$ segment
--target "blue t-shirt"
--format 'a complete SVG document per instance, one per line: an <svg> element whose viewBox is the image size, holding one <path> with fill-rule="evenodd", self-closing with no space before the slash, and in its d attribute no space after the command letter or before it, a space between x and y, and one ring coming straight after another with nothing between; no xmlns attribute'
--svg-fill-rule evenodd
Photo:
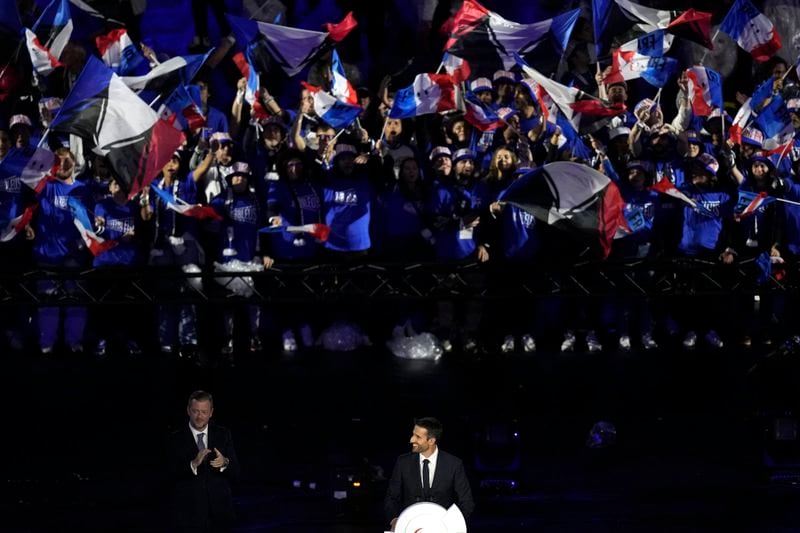
<svg viewBox="0 0 800 533"><path fill-rule="evenodd" d="M356 172L353 177L344 177L340 175L330 175L323 188L323 211L325 223L331 228L331 232L325 245L327 249L346 252L367 250L371 247L370 230L371 207L373 191L367 177Z"/></svg>
<svg viewBox="0 0 800 533"><path fill-rule="evenodd" d="M59 180L52 180L45 185L38 197L39 208L35 217L35 223L34 256L36 260L45 263L58 263L69 256L74 257L86 249L81 236L74 222L73 216L68 204L69 197L76 198L91 211L92 206L89 201L87 188L81 183L75 180L71 185Z"/></svg>
<svg viewBox="0 0 800 533"><path fill-rule="evenodd" d="M711 212L713 216L708 216L697 212L687 204L683 209L684 216L681 241L678 248L688 255L696 255L702 252L717 251L722 230L724 220L732 214L731 198L727 193L715 191L707 191L691 185L682 189L683 193L697 202Z"/></svg>
<svg viewBox="0 0 800 533"><path fill-rule="evenodd" d="M477 183L469 187L464 187L458 184L435 181L431 198L428 204L428 210L433 216L448 218L449 222L434 231L435 239L434 246L436 257L443 260L462 260L474 253L477 247L474 234L477 228L465 228L462 222L462 217L478 213L486 200L483 188Z"/></svg>
<svg viewBox="0 0 800 533"><path fill-rule="evenodd" d="M251 261L256 255L258 251L258 231L262 224L260 209L255 195L249 192L241 194L235 194L231 190L229 194L217 196L210 205L224 218L221 234L222 245L220 255L220 262L227 262L235 259L245 262Z"/></svg>

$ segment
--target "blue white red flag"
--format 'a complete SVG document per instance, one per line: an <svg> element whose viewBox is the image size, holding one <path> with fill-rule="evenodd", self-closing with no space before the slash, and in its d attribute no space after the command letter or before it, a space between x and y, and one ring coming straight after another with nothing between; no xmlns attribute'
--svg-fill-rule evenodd
<svg viewBox="0 0 800 533"><path fill-rule="evenodd" d="M612 69L610 73L602 82L606 84L640 78L657 87L663 87L669 79L678 72L678 60L663 56L671 47L674 36L666 34L664 30L656 30L624 44L612 52Z"/></svg>
<svg viewBox="0 0 800 533"><path fill-rule="evenodd" d="M318 117L334 129L342 129L352 124L363 110L360 106L356 106L348 104L339 100L319 87L302 82L302 84L308 91L312 93L314 101L314 109Z"/></svg>
<svg viewBox="0 0 800 533"><path fill-rule="evenodd" d="M24 230L24 228L30 224L37 206L36 204L25 208L23 213L5 223L0 222L0 242L7 242L11 240Z"/></svg>
<svg viewBox="0 0 800 533"><path fill-rule="evenodd" d="M149 70L149 62L130 38L126 29L120 27L104 35L100 35L95 38L95 42L103 62L116 73L121 76L137 76L146 74Z"/></svg>
<svg viewBox="0 0 800 533"><path fill-rule="evenodd" d="M793 142L795 132L789 112L781 95L777 93L772 99L768 105L762 109L760 113L754 122L755 126L763 133L764 137L762 149L768 155L779 153L784 150L787 146Z"/></svg>
<svg viewBox="0 0 800 533"><path fill-rule="evenodd" d="M116 240L107 240L97 235L94 229L94 225L89 217L87 210L77 197L68 197L68 206L73 216L73 221L81 236L87 248L95 257L113 248L119 244Z"/></svg>
<svg viewBox="0 0 800 533"><path fill-rule="evenodd" d="M756 61L762 62L766 61L776 53L782 46L780 37L772 22L763 14L748 0L736 0L719 27L719 31L726 33L742 48L751 54Z"/></svg>
<svg viewBox="0 0 800 533"><path fill-rule="evenodd" d="M73 24L69 4L69 0L53 0L45 7L40 16L31 28L38 38L41 44L50 51L55 58L60 58L64 48L69 40L73 30Z"/></svg>
<svg viewBox="0 0 800 533"><path fill-rule="evenodd" d="M278 25L227 15L239 45L244 49L256 40L264 45L272 58L290 76L294 76L312 63L319 55L327 50L336 43L341 42L357 24L351 11L342 21L336 24L330 23L325 24L326 32L314 31Z"/></svg>
<svg viewBox="0 0 800 533"><path fill-rule="evenodd" d="M602 258L607 258L611 250L611 244L620 227L627 228L628 224L624 217L624 202L617 186L606 176L586 165L572 162L560 161L547 164L517 178L500 196L498 200L515 206L529 213L546 224L569 231L564 235L577 236Z"/></svg>
<svg viewBox="0 0 800 533"><path fill-rule="evenodd" d="M353 105L358 105L358 98L356 90L348 80L343 66L340 60L337 52L334 47L331 56L331 71L332 75L331 94L341 101Z"/></svg>
<svg viewBox="0 0 800 533"><path fill-rule="evenodd" d="M455 84L453 78L448 74L432 74L427 73L417 75L413 84L396 92L393 106L388 117L395 119L411 118L422 115L452 110L456 108L455 93Z"/></svg>
<svg viewBox="0 0 800 533"><path fill-rule="evenodd" d="M456 83L460 83L469 79L471 71L468 61L464 59L445 52L442 59L442 66L445 70L446 73L451 75Z"/></svg>
<svg viewBox="0 0 800 533"><path fill-rule="evenodd" d="M708 117L714 110L721 110L723 106L722 88L720 75L711 69L701 66L698 66L687 69L689 97L693 113L697 116Z"/></svg>
<svg viewBox="0 0 800 533"><path fill-rule="evenodd" d="M18 176L23 183L37 193L41 192L47 182L54 179L58 166L58 160L51 151L45 148L37 148L32 150L28 148L12 148L0 164L0 176L4 177Z"/></svg>
<svg viewBox="0 0 800 533"><path fill-rule="evenodd" d="M159 112L159 117L172 124L179 130L195 130L206 125L206 118L198 104L200 100L199 90L196 85L185 86L181 85L169 97L164 100Z"/></svg>
<svg viewBox="0 0 800 533"><path fill-rule="evenodd" d="M650 189L667 195L680 200L690 206L698 213L710 217L714 216L712 212L706 208L703 204L696 201L685 194L676 187L668 178L664 177L657 183L650 187Z"/></svg>
<svg viewBox="0 0 800 533"><path fill-rule="evenodd" d="M524 73L536 83L536 92L543 91L547 93L559 110L573 126L575 130L581 135L595 131L603 127L612 117L623 113L626 109L623 104L612 104L594 97L574 87L568 87L553 80L521 62L520 64Z"/></svg>
<svg viewBox="0 0 800 533"><path fill-rule="evenodd" d="M760 208L776 201L776 198L770 196L765 192L755 193L755 192L739 190L738 193L739 194L737 203L734 209L734 219L740 220L754 214Z"/></svg>
<svg viewBox="0 0 800 533"><path fill-rule="evenodd" d="M441 29L450 35L443 49L450 54L468 60L473 73L478 76L489 75L498 70L508 70L516 64L515 55L531 57L538 48L545 43L550 44L555 53L557 59L562 56L579 15L579 9L569 11L552 18L529 24L522 24L505 19L498 14L487 9L475 0L465 0L459 10Z"/></svg>
<svg viewBox="0 0 800 533"><path fill-rule="evenodd" d="M177 198L170 192L161 188L156 183L150 183L150 190L170 209L182 215L198 219L205 219L222 220L222 218L211 206L207 206L195 204L189 204L184 201Z"/></svg>
<svg viewBox="0 0 800 533"><path fill-rule="evenodd" d="M90 57L87 63L51 124L51 130L77 134L96 153L107 157L121 186L132 198L150 183L184 140L184 136L167 122L159 119L157 113L153 110L124 84L121 79L96 58Z"/></svg>
<svg viewBox="0 0 800 533"><path fill-rule="evenodd" d="M672 35L693 41L710 49L714 49L710 34L712 14L691 9L682 12L662 10L648 7L626 0L592 0L593 23L597 56L605 55L612 49L615 36L652 32L661 29Z"/></svg>
<svg viewBox="0 0 800 533"><path fill-rule="evenodd" d="M484 104L471 92L467 92L464 97L465 111L464 118L472 125L481 131L491 131L503 126L505 124L497 114L496 112Z"/></svg>

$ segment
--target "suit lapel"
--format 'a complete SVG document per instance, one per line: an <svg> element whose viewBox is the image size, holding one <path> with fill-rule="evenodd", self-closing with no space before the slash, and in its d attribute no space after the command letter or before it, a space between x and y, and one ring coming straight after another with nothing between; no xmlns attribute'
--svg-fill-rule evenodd
<svg viewBox="0 0 800 533"><path fill-rule="evenodd" d="M416 480L417 490L418 494L422 495L423 488L421 475L420 462L420 454L416 453L412 455L412 460L411 464L412 474Z"/></svg>

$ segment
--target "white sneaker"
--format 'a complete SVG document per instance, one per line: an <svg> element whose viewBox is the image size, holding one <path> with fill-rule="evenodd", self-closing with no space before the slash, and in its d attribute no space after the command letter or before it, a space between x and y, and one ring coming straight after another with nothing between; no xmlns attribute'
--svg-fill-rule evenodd
<svg viewBox="0 0 800 533"><path fill-rule="evenodd" d="M297 351L298 347L293 331L286 331L283 335L283 351L287 353L293 353Z"/></svg>
<svg viewBox="0 0 800 533"><path fill-rule="evenodd" d="M561 352L574 351L576 341L576 337L572 331L566 331L564 337L561 347Z"/></svg>
<svg viewBox="0 0 800 533"><path fill-rule="evenodd" d="M515 340L513 335L506 335L501 346L501 351L504 353L509 353L515 351Z"/></svg>
<svg viewBox="0 0 800 533"><path fill-rule="evenodd" d="M642 333L641 340L642 345L645 350L650 350L658 348L658 346L650 332Z"/></svg>
<svg viewBox="0 0 800 533"><path fill-rule="evenodd" d="M627 335L622 335L619 339L619 349L622 351L627 352L631 350L631 340L629 336Z"/></svg>
<svg viewBox="0 0 800 533"><path fill-rule="evenodd" d="M684 348L690 349L695 347L697 340L697 334L693 331L689 331L684 338L683 343Z"/></svg>
<svg viewBox="0 0 800 533"><path fill-rule="evenodd" d="M524 334L521 340L523 348L526 353L531 353L536 351L536 345L535 340L532 335L528 334Z"/></svg>
<svg viewBox="0 0 800 533"><path fill-rule="evenodd" d="M594 331L590 330L586 336L586 342L588 351L592 353L602 351L602 346L599 341Z"/></svg>

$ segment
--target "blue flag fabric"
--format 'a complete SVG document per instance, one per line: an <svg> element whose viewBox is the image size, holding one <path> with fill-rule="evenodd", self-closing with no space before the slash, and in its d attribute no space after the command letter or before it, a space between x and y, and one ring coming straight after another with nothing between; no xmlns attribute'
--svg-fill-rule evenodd
<svg viewBox="0 0 800 533"><path fill-rule="evenodd" d="M666 85L668 81L676 75L679 69L679 63L675 58L663 57L651 57L647 64L647 68L642 72L641 77L651 85L662 88Z"/></svg>
<svg viewBox="0 0 800 533"><path fill-rule="evenodd" d="M755 121L756 126L764 133L765 139L774 137L788 128L791 124L791 118L782 97L779 94L774 96L770 103L763 109Z"/></svg>
<svg viewBox="0 0 800 533"><path fill-rule="evenodd" d="M765 251L756 258L755 262L757 266L757 276L756 281L758 285L762 285L768 282L772 274L772 261L769 252Z"/></svg>

